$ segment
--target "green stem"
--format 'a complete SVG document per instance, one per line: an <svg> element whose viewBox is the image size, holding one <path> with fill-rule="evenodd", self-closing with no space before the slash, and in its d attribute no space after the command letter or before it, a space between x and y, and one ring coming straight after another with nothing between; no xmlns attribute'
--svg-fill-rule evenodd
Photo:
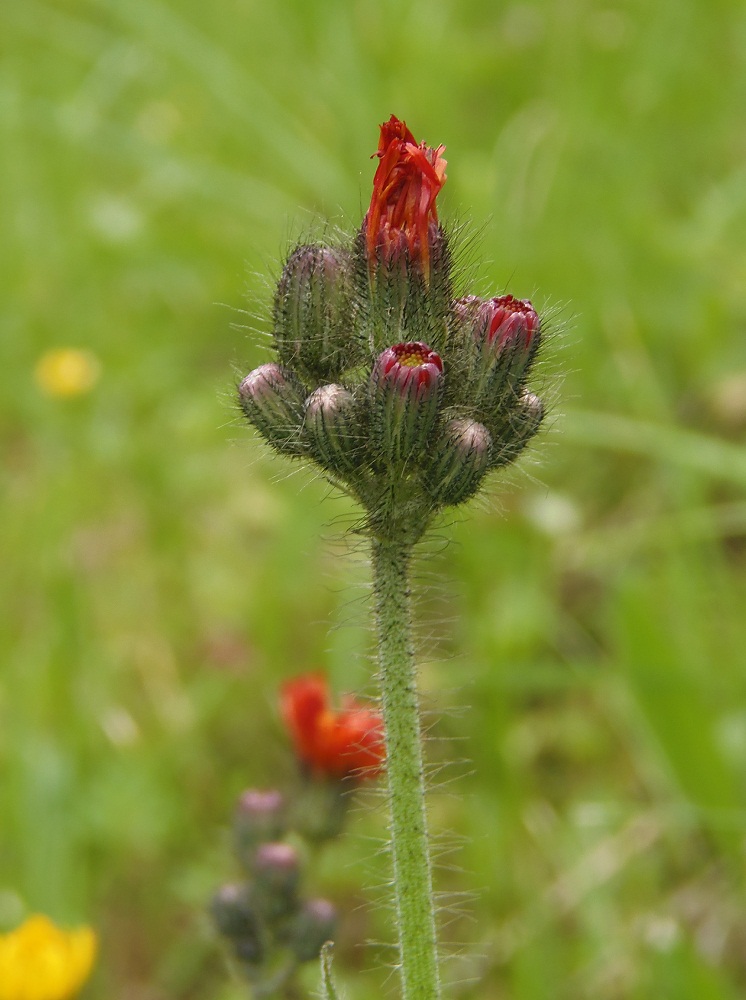
<svg viewBox="0 0 746 1000"><path fill-rule="evenodd" d="M409 583L410 545L374 537L372 556L383 714L386 734L387 768L395 894L403 1000L436 1000L440 995L432 875L427 826L421 730L412 639Z"/></svg>

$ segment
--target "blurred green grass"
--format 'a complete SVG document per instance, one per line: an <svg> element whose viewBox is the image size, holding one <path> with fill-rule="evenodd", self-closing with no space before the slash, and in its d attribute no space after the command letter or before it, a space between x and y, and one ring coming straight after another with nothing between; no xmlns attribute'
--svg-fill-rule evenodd
<svg viewBox="0 0 746 1000"><path fill-rule="evenodd" d="M4 633L0 679L0 923L10 927L27 908L98 926L103 952L89 997L238 999L202 910L205 898L231 872L226 827L234 796L246 785L292 779L292 764L275 716L274 691L282 678L323 664L339 690L371 691L364 562L341 537L355 512L305 473L288 474L234 417L233 376L262 361L271 283L290 238L322 219L354 227L366 202L379 123L394 111L428 142L448 144L444 215L472 219L479 232L476 291L512 290L560 313L539 383L553 403L546 433L488 502L443 526L421 561L425 699L435 712L431 757L455 780L433 796L433 826L452 832L443 892L471 891L470 919L448 911L445 939L456 942L452 997L731 1000L746 990L744 893L746 665L746 330L746 13L736 0L609 4L586 1L493 5L481 0L283 2L164 0L6 0L0 9L0 259L4 276L0 339ZM371 842L384 828L375 802L314 878L349 914L336 965L351 998L377 997L387 977L360 942L388 937L386 912L359 908L363 882L385 878ZM44 397L32 379L40 355L62 345L92 350L103 373L90 394L70 401Z"/></svg>

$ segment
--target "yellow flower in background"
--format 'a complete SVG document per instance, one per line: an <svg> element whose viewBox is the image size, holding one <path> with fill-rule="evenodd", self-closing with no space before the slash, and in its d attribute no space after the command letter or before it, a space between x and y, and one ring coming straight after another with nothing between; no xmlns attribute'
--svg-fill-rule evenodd
<svg viewBox="0 0 746 1000"><path fill-rule="evenodd" d="M44 915L33 915L14 931L0 936L0 1000L72 1000L90 975L96 952L96 936L92 929L83 927L70 931L61 930Z"/></svg>
<svg viewBox="0 0 746 1000"><path fill-rule="evenodd" d="M97 381L100 373L100 362L91 352L73 348L59 348L47 351L39 358L34 370L34 378L40 389L47 395L54 398L71 398L87 393Z"/></svg>

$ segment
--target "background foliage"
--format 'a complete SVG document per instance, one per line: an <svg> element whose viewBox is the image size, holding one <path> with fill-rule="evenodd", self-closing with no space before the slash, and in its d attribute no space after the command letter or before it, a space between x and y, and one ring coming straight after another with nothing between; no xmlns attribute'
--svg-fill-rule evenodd
<svg viewBox="0 0 746 1000"><path fill-rule="evenodd" d="M2 310L3 630L0 682L0 923L11 927L27 909L97 925L103 952L88 997L239 999L203 911L205 898L232 871L225 825L241 788L292 780L293 768L273 702L281 678L324 665L338 690L371 691L364 561L343 534L354 513L319 482L272 459L235 418L233 376L261 362L271 283L291 237L308 231L317 217L354 228L367 201L378 123L395 111L427 142L448 144L444 215L476 220L476 291L510 291L560 311L540 381L552 404L546 432L491 500L442 528L422 560L423 685L432 711L432 761L462 760L433 799L433 826L449 832L442 890L474 892L467 919L447 909L445 938L458 943L452 997L731 1000L746 990L744 867L746 430L746 11L737 0L488 3L484 0L283 0L5 0L0 8L0 134ZM362 885L381 879L379 803L360 809L344 842L318 864L313 883L348 912L338 950L337 971L352 1000L395 990L363 940L388 938L386 911L361 907ZM43 393L33 374L44 352L60 345L93 351L102 372L92 391L70 400Z"/></svg>

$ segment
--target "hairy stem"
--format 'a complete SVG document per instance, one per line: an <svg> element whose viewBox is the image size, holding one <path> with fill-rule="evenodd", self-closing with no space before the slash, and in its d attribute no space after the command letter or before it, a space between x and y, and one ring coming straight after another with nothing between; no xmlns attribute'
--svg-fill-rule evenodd
<svg viewBox="0 0 746 1000"><path fill-rule="evenodd" d="M431 864L426 813L421 729L411 629L409 578L411 546L405 543L373 538L373 575L383 713L386 737L388 793L390 807L394 882L403 1000L437 1000L440 993Z"/></svg>

